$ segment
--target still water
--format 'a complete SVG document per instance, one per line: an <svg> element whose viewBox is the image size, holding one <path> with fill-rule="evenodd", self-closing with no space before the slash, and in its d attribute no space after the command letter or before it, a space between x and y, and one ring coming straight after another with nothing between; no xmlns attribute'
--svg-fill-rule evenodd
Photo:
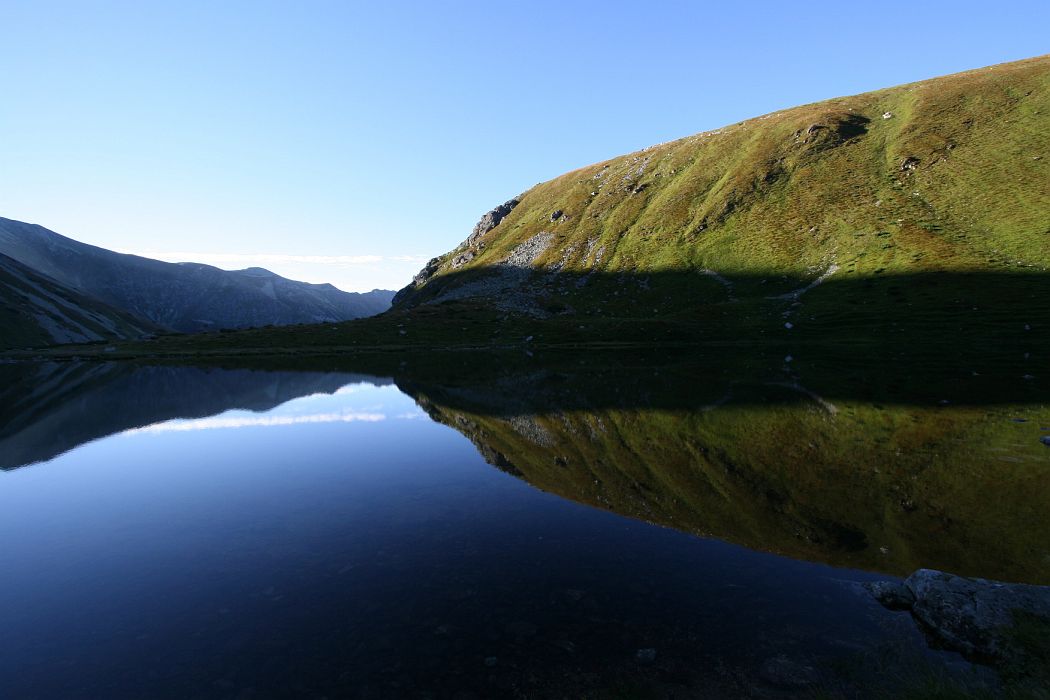
<svg viewBox="0 0 1050 700"><path fill-rule="evenodd" d="M695 368L654 370L639 384L610 388L606 374L593 380L536 369L467 381L400 375L56 364L8 368L0 446L0 625L7 643L0 659L0 696L16 698L303 697L401 698L580 697L861 697L933 676L995 683L988 671L947 652L931 650L907 614L885 611L859 585L929 566L1007 580L1050 582L1046 523L1050 495L1031 486L1050 474L1050 451L1038 441L1050 416L1039 402L946 408L943 404L887 406L775 384L721 384Z"/></svg>

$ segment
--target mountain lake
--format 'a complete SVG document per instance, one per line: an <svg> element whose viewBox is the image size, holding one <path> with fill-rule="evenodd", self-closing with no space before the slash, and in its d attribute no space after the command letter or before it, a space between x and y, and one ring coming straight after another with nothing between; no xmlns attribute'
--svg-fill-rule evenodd
<svg viewBox="0 0 1050 700"><path fill-rule="evenodd" d="M864 584L901 578L922 567L1002 581L1050 584L1050 446L1050 416L1043 388L1018 376L987 391L948 375L929 395L905 380L873 397L851 386L848 370L828 372L809 386L788 357L748 370L674 358L518 358L510 364L444 374L402 359L384 374L367 363L335 362L328 368L204 368L87 363L5 363L0 436L0 624L8 644L0 660L0 696L11 698L135 698L846 697L897 696L917 687L1000 688L995 670L932 644L908 614L880 606Z"/></svg>

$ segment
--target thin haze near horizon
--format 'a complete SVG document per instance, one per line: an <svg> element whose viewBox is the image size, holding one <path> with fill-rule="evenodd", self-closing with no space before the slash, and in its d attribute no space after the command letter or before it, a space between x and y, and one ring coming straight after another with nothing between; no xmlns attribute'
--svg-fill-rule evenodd
<svg viewBox="0 0 1050 700"><path fill-rule="evenodd" d="M6 101L0 119L5 151L0 176L0 216L36 223L86 243L172 261L194 260L229 269L262 266L293 279L330 283L350 291L402 287L425 261L462 241L483 212L538 183L589 163L783 108L1046 53L1050 2L888 2L862 6L837 3L539 2L530 3L18 2L0 1L0 83Z"/></svg>

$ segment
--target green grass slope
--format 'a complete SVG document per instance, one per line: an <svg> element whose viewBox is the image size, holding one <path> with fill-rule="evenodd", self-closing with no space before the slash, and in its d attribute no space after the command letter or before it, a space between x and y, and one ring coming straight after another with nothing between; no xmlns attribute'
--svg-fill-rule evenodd
<svg viewBox="0 0 1050 700"><path fill-rule="evenodd" d="M839 98L773 113L579 169L530 189L495 228L434 261L397 300L399 307L486 298L502 308L534 314L591 313L607 317L670 314L688 321L705 303L767 301L819 282L840 283L832 303L840 304L844 290L866 289L865 300L899 306L901 299L868 289L865 280L894 279L904 286L930 286L915 277L935 273L967 275L967 283L988 289L982 276L1013 279L1019 274L1045 273L1050 264L1050 57L1044 56L850 97ZM789 302L817 300L819 286L789 297Z"/></svg>

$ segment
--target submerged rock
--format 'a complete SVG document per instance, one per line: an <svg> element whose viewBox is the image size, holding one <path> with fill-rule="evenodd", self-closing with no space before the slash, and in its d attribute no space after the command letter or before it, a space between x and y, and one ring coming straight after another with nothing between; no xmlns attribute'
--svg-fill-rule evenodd
<svg viewBox="0 0 1050 700"><path fill-rule="evenodd" d="M872 595L885 606L894 609L907 609L936 646L959 652L971 659L989 661L1005 661L1022 651L1012 647L1011 636L1019 616L1050 622L1050 587L1005 583L974 578L968 578L930 569L919 569L903 582L877 582L866 586Z"/></svg>

